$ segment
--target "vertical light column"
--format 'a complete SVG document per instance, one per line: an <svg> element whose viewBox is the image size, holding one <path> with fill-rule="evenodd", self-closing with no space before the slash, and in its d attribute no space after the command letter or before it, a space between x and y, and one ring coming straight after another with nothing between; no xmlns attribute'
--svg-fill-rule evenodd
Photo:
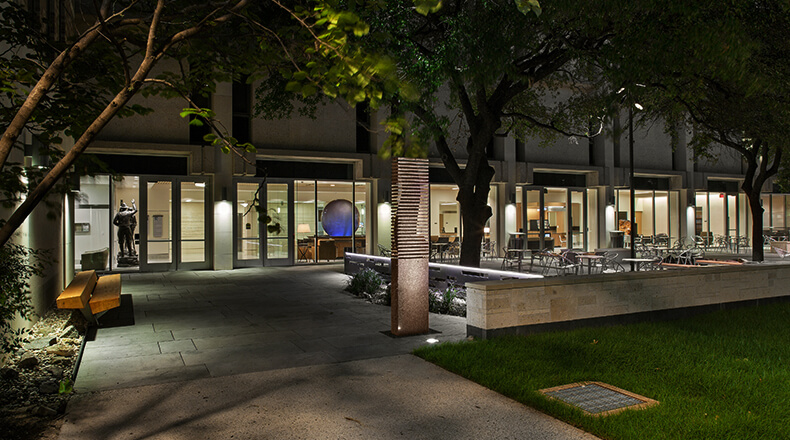
<svg viewBox="0 0 790 440"><path fill-rule="evenodd" d="M429 236L429 184L427 159L401 158L393 158L392 163L392 269L391 333L400 336L421 334L429 332L428 278L429 273L428 262L430 241Z"/></svg>
<svg viewBox="0 0 790 440"><path fill-rule="evenodd" d="M214 253L212 257L213 266L213 270L229 270L233 269L233 211L232 202L225 200L214 202Z"/></svg>

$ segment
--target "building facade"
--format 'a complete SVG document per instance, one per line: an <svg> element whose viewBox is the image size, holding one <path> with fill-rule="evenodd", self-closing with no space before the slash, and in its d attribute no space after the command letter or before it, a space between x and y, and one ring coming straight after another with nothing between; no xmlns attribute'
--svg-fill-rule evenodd
<svg viewBox="0 0 790 440"><path fill-rule="evenodd" d="M389 163L377 154L384 140L375 116L335 100L320 107L317 119L295 116L287 120L262 120L251 117L252 87L242 84L222 84L207 104L233 129L233 137L253 143L258 151L238 157L202 143L202 134L178 115L183 103L173 101L144 102L156 109L153 116L113 120L90 150L125 177L115 182L107 176L83 177L73 203L74 222L73 255L77 267L82 254L107 247L116 256L118 244L111 221L121 203L137 202L139 220L135 238L139 249L139 270L227 269L263 265L288 265L332 261L341 258L346 250L371 253L390 248ZM723 148L715 163L696 161L686 147L687 132L666 133L662 126L638 127L634 133L634 180L630 181L628 132L613 137L628 120L613 120L602 134L592 139L561 139L546 147L537 140L497 136L488 157L496 172L488 202L494 213L486 228L486 240L495 242L496 253L515 235L524 234L531 249L572 247L587 250L620 246L616 232L630 217L630 187L635 187L635 222L639 236L679 238L710 235L749 236L751 228L746 199L738 190L741 177L741 159ZM431 151L431 238L463 241L460 206L455 199L457 188L444 170L436 151ZM766 195L766 227L785 228L785 195ZM338 221L349 223L336 230L330 227L337 201L346 201L347 214ZM260 219L269 216L280 230L271 230ZM256 198L261 201L262 212L252 209ZM111 257L107 269L117 270Z"/></svg>
<svg viewBox="0 0 790 440"><path fill-rule="evenodd" d="M108 259L97 268L115 271L223 270L244 267L324 263L341 259L347 250L376 254L390 248L390 163L377 155L385 139L376 115L335 100L320 107L316 119L296 115L286 120L264 120L253 117L253 88L245 83L220 84L204 105L211 107L239 141L250 141L257 149L255 153L226 154L202 141L203 132L179 116L183 102L158 98L134 98L155 110L151 115L113 120L88 150L123 176L114 180L108 175L86 176L59 202L57 228L40 207L15 240L36 247L50 248L58 257L58 268L44 284L55 295L96 252L106 252ZM716 162L696 160L685 145L689 134L681 130L667 133L661 124L636 127L634 138L634 180L630 179L628 134L619 128L627 123L626 116L608 123L601 135L591 139L561 138L547 147L537 140L498 136L487 155L496 172L488 200L493 212L484 232L494 254L500 254L510 239L523 234L530 249L573 248L589 250L622 246L621 222L634 220L638 234L648 240L703 236L749 237L751 229L747 200L739 191L742 174L740 158L723 148ZM431 148L430 231L433 240L462 241L464 237L457 191L436 152ZM112 222L121 205L133 206L137 209L134 238L139 264L119 264L117 228ZM766 211L764 230L786 231L790 200L784 194L771 194L769 185L763 198ZM635 219L630 218L630 186L635 188ZM457 151L462 151L463 136L458 136ZM252 208L259 200L262 211Z"/></svg>

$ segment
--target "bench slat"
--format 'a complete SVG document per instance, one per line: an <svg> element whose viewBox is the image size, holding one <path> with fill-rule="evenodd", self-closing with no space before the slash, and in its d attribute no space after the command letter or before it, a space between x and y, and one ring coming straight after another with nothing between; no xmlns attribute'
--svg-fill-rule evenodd
<svg viewBox="0 0 790 440"><path fill-rule="evenodd" d="M64 291L58 297L56 303L58 308L63 309L82 309L87 305L92 292L97 282L98 278L94 270L79 272Z"/></svg>
<svg viewBox="0 0 790 440"><path fill-rule="evenodd" d="M90 309L93 314L97 314L110 309L120 306L121 284L121 274L113 274L100 277L94 289L92 297L90 299Z"/></svg>

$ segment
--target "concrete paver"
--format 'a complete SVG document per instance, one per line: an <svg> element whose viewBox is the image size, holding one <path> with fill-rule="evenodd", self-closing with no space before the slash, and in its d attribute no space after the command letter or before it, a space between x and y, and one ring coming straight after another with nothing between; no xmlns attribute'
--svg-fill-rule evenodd
<svg viewBox="0 0 790 440"><path fill-rule="evenodd" d="M60 435L60 440L111 439L301 439L483 439L588 440L594 437L411 355L402 355L353 362L317 365L271 371L163 384L75 396Z"/></svg>
<svg viewBox="0 0 790 440"><path fill-rule="evenodd" d="M132 297L134 325L98 329L95 340L88 342L75 385L78 393L139 385L141 371L150 370L152 375L145 383L153 383L157 380L179 380L176 375L158 375L156 369L203 365L211 376L268 370L289 366L288 359L292 357L295 366L323 361L336 362L408 353L414 348L425 343L425 336L396 339L386 336L381 332L389 330L390 309L354 297L344 291L347 279L340 265L256 268L227 271L208 271L124 274L123 293ZM465 339L465 318L431 315L430 327L442 332L438 337L442 342ZM236 365L229 369L225 364Z"/></svg>
<svg viewBox="0 0 790 440"><path fill-rule="evenodd" d="M103 439L328 438L471 438L590 439L594 437L408 354L431 337L447 342L465 339L466 319L431 314L430 328L442 333L402 338L389 338L390 308L369 303L343 292L347 278L339 265L305 267L238 269L233 271L124 274L123 292L132 298L134 325L99 328L94 341L88 341L75 385L78 394L70 401L60 439Z"/></svg>

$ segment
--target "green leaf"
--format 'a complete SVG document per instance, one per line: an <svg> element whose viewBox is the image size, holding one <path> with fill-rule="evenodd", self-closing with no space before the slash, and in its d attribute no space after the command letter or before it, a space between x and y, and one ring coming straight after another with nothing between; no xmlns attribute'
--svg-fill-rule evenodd
<svg viewBox="0 0 790 440"><path fill-rule="evenodd" d="M317 93L317 89L315 85L311 84L306 84L302 89L302 95L306 97L315 95Z"/></svg>
<svg viewBox="0 0 790 440"><path fill-rule="evenodd" d="M293 72L289 70L284 68L280 68L279 71L279 72L284 79L291 79L293 75Z"/></svg>
<svg viewBox="0 0 790 440"><path fill-rule="evenodd" d="M300 82L296 81L291 81L286 84L285 90L291 92L297 93L301 90L302 86Z"/></svg>
<svg viewBox="0 0 790 440"><path fill-rule="evenodd" d="M358 37L361 37L369 33L370 28L369 25L363 22L359 22L354 25L353 30L354 35Z"/></svg>
<svg viewBox="0 0 790 440"><path fill-rule="evenodd" d="M399 91L401 96L408 101L413 102L419 100L420 94L418 90L412 84L408 83L401 84L400 91Z"/></svg>
<svg viewBox="0 0 790 440"><path fill-rule="evenodd" d="M257 151L256 147L252 144L248 142L246 143L238 144L237 146L245 149L246 153L247 152L253 153Z"/></svg>
<svg viewBox="0 0 790 440"><path fill-rule="evenodd" d="M538 0L515 0L515 4L520 12L525 15L531 12L536 14L535 15L540 17L542 10Z"/></svg>
<svg viewBox="0 0 790 440"><path fill-rule="evenodd" d="M204 125L201 119L197 118L190 120L188 125L193 126L202 126Z"/></svg>
<svg viewBox="0 0 790 440"><path fill-rule="evenodd" d="M196 114L198 111L198 110L191 108L184 108L180 113L180 117L182 117L182 118Z"/></svg>
<svg viewBox="0 0 790 440"><path fill-rule="evenodd" d="M271 234L277 234L281 233L281 227L279 223L274 223L276 224L268 224L267 227L267 231Z"/></svg>
<svg viewBox="0 0 790 440"><path fill-rule="evenodd" d="M426 15L437 12L442 6L442 0L414 0L415 7L417 12L422 15Z"/></svg>
<svg viewBox="0 0 790 440"><path fill-rule="evenodd" d="M73 385L70 379L65 379L60 382L59 387L59 391L58 391L60 395L72 393L73 389Z"/></svg>

